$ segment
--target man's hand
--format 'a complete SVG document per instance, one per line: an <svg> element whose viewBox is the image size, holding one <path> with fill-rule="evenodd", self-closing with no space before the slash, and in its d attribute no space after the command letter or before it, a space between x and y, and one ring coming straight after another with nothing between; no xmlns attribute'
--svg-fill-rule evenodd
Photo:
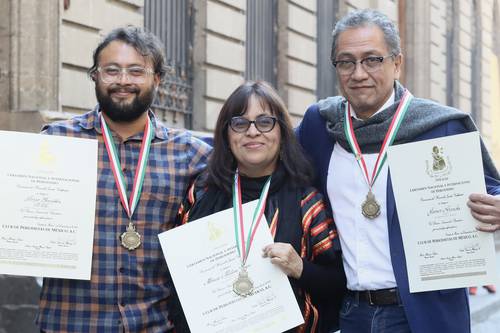
<svg viewBox="0 0 500 333"><path fill-rule="evenodd" d="M263 248L263 257L269 257L272 263L276 265L288 276L298 279L302 275L303 265L302 259L291 245L287 243L274 243L267 246Z"/></svg>
<svg viewBox="0 0 500 333"><path fill-rule="evenodd" d="M469 197L468 205L471 210L472 217L485 224L481 225L477 225L477 229L481 231L492 232L500 229L500 196L496 196L485 194L471 194Z"/></svg>

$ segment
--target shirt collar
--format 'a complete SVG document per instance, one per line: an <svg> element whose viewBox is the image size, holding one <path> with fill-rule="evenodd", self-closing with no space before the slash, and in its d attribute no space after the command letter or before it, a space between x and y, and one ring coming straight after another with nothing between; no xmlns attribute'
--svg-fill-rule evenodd
<svg viewBox="0 0 500 333"><path fill-rule="evenodd" d="M388 107L393 104L394 104L395 100L395 93L394 88L391 95L382 106L380 109L379 109L371 116L369 117L372 117ZM358 117L357 117L355 112L353 108L351 106L350 111L350 116L357 120L363 120Z"/></svg>
<svg viewBox="0 0 500 333"><path fill-rule="evenodd" d="M101 111L98 103L94 108L88 115L88 117L78 117L79 126L85 129L90 130L94 129L97 133L102 134L100 121L100 117ZM155 138L163 140L167 140L167 134L163 125L159 121L151 109L149 109L148 114L151 120L155 133ZM134 138L135 136L131 137Z"/></svg>

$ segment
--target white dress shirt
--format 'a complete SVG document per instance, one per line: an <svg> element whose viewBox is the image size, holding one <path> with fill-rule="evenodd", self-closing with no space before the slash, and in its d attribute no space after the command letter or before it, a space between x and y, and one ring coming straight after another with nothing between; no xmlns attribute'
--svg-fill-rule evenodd
<svg viewBox="0 0 500 333"><path fill-rule="evenodd" d="M386 201L388 166L384 164L376 181L371 190L381 208L380 215L374 219L369 219L363 216L360 205L365 201L369 188L362 171L353 154L348 152L336 142L331 158L327 178L327 189L340 239L343 253L343 259L347 280L347 287L351 290L372 290L396 287L396 283L391 261L388 232ZM378 154L363 154L370 177L377 158ZM377 113L394 103L395 97L394 92ZM351 109L351 116L356 117L355 112Z"/></svg>

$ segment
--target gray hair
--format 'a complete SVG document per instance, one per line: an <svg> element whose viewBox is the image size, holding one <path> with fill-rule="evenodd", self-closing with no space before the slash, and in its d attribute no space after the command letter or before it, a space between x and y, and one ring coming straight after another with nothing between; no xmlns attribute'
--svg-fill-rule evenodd
<svg viewBox="0 0 500 333"><path fill-rule="evenodd" d="M349 13L337 22L332 34L331 62L335 61L337 42L340 34L346 30L351 29L373 25L378 27L382 30L386 44L391 54L396 55L401 54L400 38L398 30L392 21L385 15L373 9L365 9L361 10L356 10Z"/></svg>

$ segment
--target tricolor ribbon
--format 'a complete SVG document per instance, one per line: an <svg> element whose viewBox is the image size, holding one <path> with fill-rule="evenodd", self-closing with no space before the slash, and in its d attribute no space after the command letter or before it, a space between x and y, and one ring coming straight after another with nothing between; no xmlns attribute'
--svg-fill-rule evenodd
<svg viewBox="0 0 500 333"><path fill-rule="evenodd" d="M242 208L242 199L241 194L240 177L237 169L234 176L233 189L233 207L235 234L236 244L240 258L242 259L242 266L245 265L250 249L254 239L255 233L259 225L265 210L266 201L270 186L271 180L271 176L269 176L261 192L257 206L254 211L252 222L245 239L245 235L244 222Z"/></svg>
<svg viewBox="0 0 500 333"><path fill-rule="evenodd" d="M121 169L121 166L114 141L111 132L102 115L101 116L101 127L104 141L109 158L117 189L118 190L121 202L130 220L131 219L139 200L142 190L143 183L151 145L154 135L153 127L150 118L146 123L139 156L138 163L136 169L132 191L130 198L127 198L126 187L126 182Z"/></svg>
<svg viewBox="0 0 500 333"><path fill-rule="evenodd" d="M347 103L344 120L344 130L348 143L356 158L358 164L362 170L366 181L371 191L371 189L383 166L386 160L388 147L392 144L396 137L396 135L405 116L413 96L408 90L405 90L390 125L383 142L370 178L364 157L359 146L355 135L351 117L350 104Z"/></svg>

